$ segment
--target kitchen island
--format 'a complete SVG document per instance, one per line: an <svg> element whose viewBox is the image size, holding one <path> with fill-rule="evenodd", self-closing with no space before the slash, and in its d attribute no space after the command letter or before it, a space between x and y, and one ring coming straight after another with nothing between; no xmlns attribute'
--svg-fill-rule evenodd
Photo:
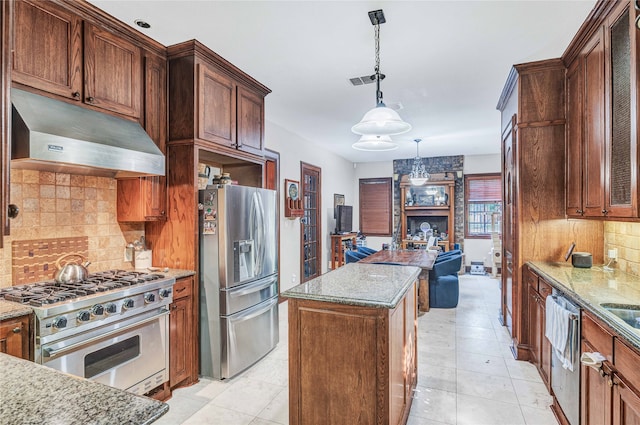
<svg viewBox="0 0 640 425"><path fill-rule="evenodd" d="M140 425L152 423L168 411L169 406L165 403L127 392L81 378L66 374L38 364L0 353L0 423L7 424L36 425L58 424L73 425L123 424Z"/></svg>
<svg viewBox="0 0 640 425"><path fill-rule="evenodd" d="M321 423L375 424L406 424L417 377L417 279L421 271L419 267L350 263L282 293L289 300L289 421L291 425Z"/></svg>

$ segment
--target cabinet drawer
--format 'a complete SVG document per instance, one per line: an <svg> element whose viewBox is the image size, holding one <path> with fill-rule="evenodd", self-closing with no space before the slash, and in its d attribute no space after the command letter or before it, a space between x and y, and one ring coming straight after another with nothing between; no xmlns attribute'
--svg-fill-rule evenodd
<svg viewBox="0 0 640 425"><path fill-rule="evenodd" d="M193 278L189 277L191 278L178 279L174 285L173 289L174 293L174 299L177 299L191 296L193 291L192 284Z"/></svg>
<svg viewBox="0 0 640 425"><path fill-rule="evenodd" d="M551 295L552 291L552 287L545 281L541 279L539 279L538 284L538 291L542 299L545 300L547 296Z"/></svg>
<svg viewBox="0 0 640 425"><path fill-rule="evenodd" d="M640 364L640 355L617 338L614 341L615 355L614 364L615 368L628 384L632 386L636 389L640 389L640 370L638 370L638 364Z"/></svg>
<svg viewBox="0 0 640 425"><path fill-rule="evenodd" d="M587 313L583 312L582 319L582 338L588 341L591 346L607 358L611 362L613 362L613 335L602 327L595 318L594 318Z"/></svg>

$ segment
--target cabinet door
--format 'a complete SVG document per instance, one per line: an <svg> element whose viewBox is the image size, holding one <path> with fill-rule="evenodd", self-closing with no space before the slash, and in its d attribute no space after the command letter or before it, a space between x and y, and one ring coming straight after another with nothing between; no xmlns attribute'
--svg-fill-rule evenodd
<svg viewBox="0 0 640 425"><path fill-rule="evenodd" d="M566 164L566 214L570 217L579 217L583 215L582 163L583 159L582 145L583 139L583 113L584 73L583 62L580 56L570 65L567 75L567 129Z"/></svg>
<svg viewBox="0 0 640 425"><path fill-rule="evenodd" d="M599 30L588 43L582 53L584 64L584 132L583 137L584 141L583 150L584 160L583 167L583 210L585 216L604 216L604 171L605 135L604 116L605 112L604 95L604 50L603 31Z"/></svg>
<svg viewBox="0 0 640 425"><path fill-rule="evenodd" d="M144 95L144 128L154 142L163 153L166 151L167 109L167 81L166 60L150 53L146 53L144 58L145 62Z"/></svg>
<svg viewBox="0 0 640 425"><path fill-rule="evenodd" d="M613 425L640 425L640 395L628 386L624 381L615 376L614 378L613 403Z"/></svg>
<svg viewBox="0 0 640 425"><path fill-rule="evenodd" d="M120 222L134 222L164 220L166 219L166 178L163 176L150 176L146 177L129 179L118 179L117 184L117 220Z"/></svg>
<svg viewBox="0 0 640 425"><path fill-rule="evenodd" d="M531 355L531 362L540 370L540 354L541 340L540 342L541 329L540 312L538 299L539 297L537 291L531 286L527 286L529 294L528 303L529 325L529 340Z"/></svg>
<svg viewBox="0 0 640 425"><path fill-rule="evenodd" d="M191 330L192 322L191 318L192 312L192 297L186 297L175 299L171 306L170 323L170 387L173 387L189 377L192 369L192 343Z"/></svg>
<svg viewBox="0 0 640 425"><path fill-rule="evenodd" d="M633 117L632 88L637 82L636 71L632 65L632 42L637 31L634 27L634 20L630 18L633 12L630 2L620 2L605 23L606 80L607 130L607 161L605 185L605 208L609 217L638 217L637 198L637 172L638 168L637 157L637 123Z"/></svg>
<svg viewBox="0 0 640 425"><path fill-rule="evenodd" d="M236 107L235 84L231 79L203 64L198 64L198 138L227 146L236 146Z"/></svg>
<svg viewBox="0 0 640 425"><path fill-rule="evenodd" d="M611 411L612 391L608 384L608 376L603 376L592 368L581 364L581 425L611 425ZM583 339L581 346L581 353L598 351L587 341Z"/></svg>
<svg viewBox="0 0 640 425"><path fill-rule="evenodd" d="M9 139L10 141L10 114L11 110L9 93L10 91L10 81L11 71L9 65L9 53L10 47L5 43L0 43L0 189L0 248L3 248L3 236L9 234L9 225L7 213L7 209L9 204L10 171ZM5 19L8 20L11 15L10 7L14 3L6 2L0 2L0 35L5 40L10 40L9 26L5 24Z"/></svg>
<svg viewBox="0 0 640 425"><path fill-rule="evenodd" d="M84 59L85 65L84 74L85 86L84 101L88 104L118 113L136 118L141 117L142 82L143 74L141 50L134 44L107 31L85 22L84 39Z"/></svg>
<svg viewBox="0 0 640 425"><path fill-rule="evenodd" d="M81 100L82 80L82 23L80 18L72 13L50 2L15 1L14 6L14 29L11 77L13 81L41 90L69 98Z"/></svg>
<svg viewBox="0 0 640 425"><path fill-rule="evenodd" d="M264 100L262 96L257 95L239 85L237 88L237 145L239 149L261 155L263 150L264 109Z"/></svg>
<svg viewBox="0 0 640 425"><path fill-rule="evenodd" d="M29 320L28 315L20 318L5 320L7 321L0 322L0 352L26 359L30 359L29 346Z"/></svg>

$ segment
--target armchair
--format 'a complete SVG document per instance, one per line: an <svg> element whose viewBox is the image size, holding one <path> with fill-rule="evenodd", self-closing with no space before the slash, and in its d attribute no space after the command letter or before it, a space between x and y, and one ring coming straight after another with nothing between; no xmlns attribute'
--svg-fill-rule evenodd
<svg viewBox="0 0 640 425"><path fill-rule="evenodd" d="M457 274L461 267L462 259L462 254L448 256L444 259L434 264L433 268L429 273L429 306L432 308L456 308L459 298L459 283Z"/></svg>

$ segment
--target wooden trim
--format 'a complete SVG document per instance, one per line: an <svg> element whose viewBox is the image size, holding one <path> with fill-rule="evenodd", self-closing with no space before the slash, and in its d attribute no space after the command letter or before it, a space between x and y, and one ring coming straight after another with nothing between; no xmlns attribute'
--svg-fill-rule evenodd
<svg viewBox="0 0 640 425"><path fill-rule="evenodd" d="M263 170L263 187L275 190L277 199L276 206L277 210L276 214L277 220L277 242L278 264L278 295L281 291L282 271L281 263L282 255L281 257L280 230L280 204L281 206L280 199L281 194L279 182L280 180L280 153L276 151L265 148L264 152L266 161ZM279 296L279 303L280 303L286 300L284 298Z"/></svg>
<svg viewBox="0 0 640 425"><path fill-rule="evenodd" d="M12 11L14 2L10 1L2 1L0 5L0 20L2 39L0 46L0 63L1 67L0 86L0 186L3 190L0 196L0 248L3 248L3 235L9 235L10 226L7 214L7 210L10 200L10 137L11 133L10 104L11 59L10 50L10 46L12 42Z"/></svg>
<svg viewBox="0 0 640 425"><path fill-rule="evenodd" d="M215 67L217 71L224 72L235 80L242 83L266 96L267 94L272 93L270 89L262 84L213 51L197 40L194 39L167 47L167 50L169 59L174 59L185 56L195 56L200 60L205 62Z"/></svg>

